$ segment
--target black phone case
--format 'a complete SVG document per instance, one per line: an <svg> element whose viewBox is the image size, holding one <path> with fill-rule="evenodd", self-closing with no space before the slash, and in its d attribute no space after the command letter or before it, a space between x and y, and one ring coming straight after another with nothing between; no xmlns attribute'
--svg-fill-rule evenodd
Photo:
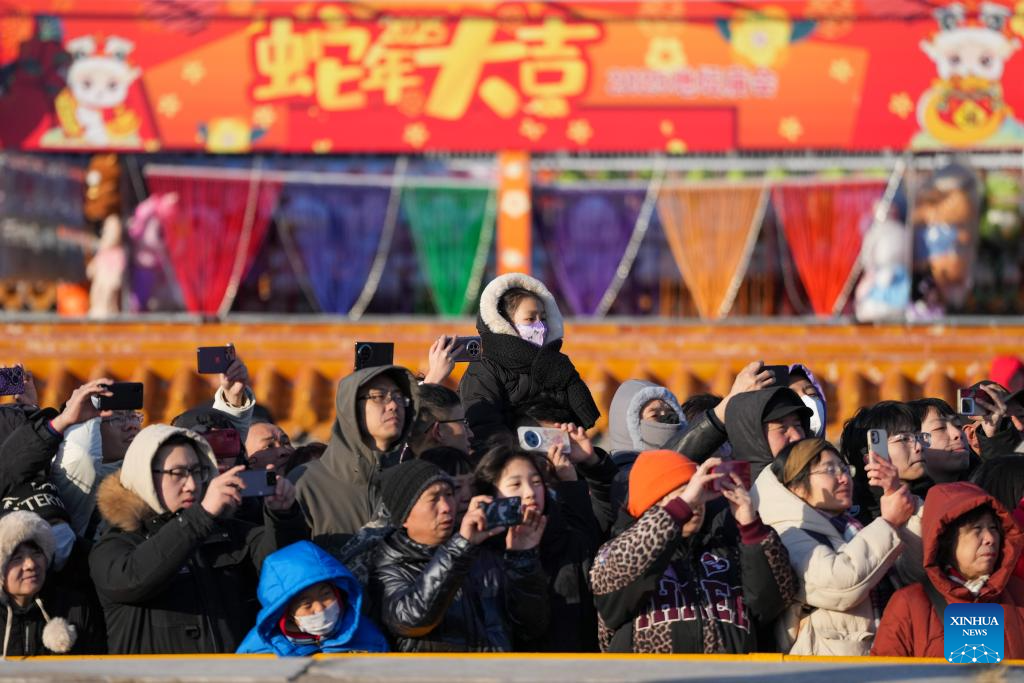
<svg viewBox="0 0 1024 683"><path fill-rule="evenodd" d="M143 409L144 389L143 383L124 382L111 384L108 389L114 394L110 396L99 396L99 410L139 410Z"/></svg>
<svg viewBox="0 0 1024 683"><path fill-rule="evenodd" d="M393 364L394 348L394 343L378 342L355 342L355 370L359 370L371 367L377 367Z"/></svg>
<svg viewBox="0 0 1024 683"><path fill-rule="evenodd" d="M245 482L246 488L240 492L242 497L265 497L275 494L277 477L276 472L263 470L247 470L239 473L240 478Z"/></svg>
<svg viewBox="0 0 1024 683"><path fill-rule="evenodd" d="M453 357L453 362L478 362L482 357L482 344L480 336L468 336L466 337L456 337L456 346L462 345L464 348Z"/></svg>
<svg viewBox="0 0 1024 683"><path fill-rule="evenodd" d="M228 346L219 346L215 347L199 347L197 350L197 371L201 374L220 374L225 372L235 357L234 347Z"/></svg>

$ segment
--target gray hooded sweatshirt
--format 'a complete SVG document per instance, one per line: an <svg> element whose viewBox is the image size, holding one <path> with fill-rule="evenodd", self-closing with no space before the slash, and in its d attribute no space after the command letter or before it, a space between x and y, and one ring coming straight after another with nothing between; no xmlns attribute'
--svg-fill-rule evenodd
<svg viewBox="0 0 1024 683"><path fill-rule="evenodd" d="M402 434L391 448L401 448L409 437L416 413L417 399L415 378L407 369L397 366L379 366L358 371L340 380L336 396L336 416L327 449L322 458L295 469L289 476L296 484L298 499L307 517L314 541L330 552L337 552L347 540L371 519L379 498L378 475L383 466L382 459L389 455L376 449L370 436L362 434L358 412L363 406L357 399L362 387L380 375L387 374L412 401L405 411L405 421Z"/></svg>
<svg viewBox="0 0 1024 683"><path fill-rule="evenodd" d="M608 451L613 454L619 451L641 451L661 449L671 439L686 430L687 424L681 407L675 395L668 389L648 381L638 380L627 380L617 390L612 401L609 413L609 430L605 444ZM644 405L657 398L669 404L679 417L679 424L668 424L641 420L641 415Z"/></svg>

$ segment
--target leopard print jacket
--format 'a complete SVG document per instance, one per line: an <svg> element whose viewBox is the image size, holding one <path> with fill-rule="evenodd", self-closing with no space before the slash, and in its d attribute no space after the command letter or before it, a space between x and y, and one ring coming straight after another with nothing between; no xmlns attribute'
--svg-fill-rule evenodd
<svg viewBox="0 0 1024 683"><path fill-rule="evenodd" d="M746 635L750 633L749 618L750 606L745 604L742 586L745 582L740 566L729 567L741 557L741 549L697 548L692 557L681 558L678 552L632 613L632 651L646 653L670 653L674 651L673 624L684 620L700 625L704 654L728 652L732 649L722 636L724 628L736 628ZM668 545L680 537L680 526L664 508L654 506L621 534L608 542L599 550L591 574L594 594L601 605L601 597L628 590L633 584L644 579L652 565L663 555ZM775 531L765 526L767 534L758 544L757 562L748 569L768 576L760 576L758 594L778 589L775 603L780 610L794 599L798 585L785 548ZM609 628L599 610L599 639L602 651L608 652L617 629ZM707 597L711 595L716 602L710 604Z"/></svg>

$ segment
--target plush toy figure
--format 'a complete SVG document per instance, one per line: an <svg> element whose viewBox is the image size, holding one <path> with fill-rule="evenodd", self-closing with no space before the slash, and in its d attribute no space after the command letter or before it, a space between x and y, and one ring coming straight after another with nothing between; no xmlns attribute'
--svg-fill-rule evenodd
<svg viewBox="0 0 1024 683"><path fill-rule="evenodd" d="M902 319L909 304L911 283L909 265L909 248L907 231L901 223L891 219L875 224L865 235L861 253L863 274L855 292L855 314L858 321L876 321Z"/></svg>
<svg viewBox="0 0 1024 683"><path fill-rule="evenodd" d="M932 282L947 313L960 310L965 304L972 285L973 270L976 257L979 210L979 182L973 171L963 166L954 164L936 171L919 193L914 214L915 234L915 274L918 279L927 278Z"/></svg>
<svg viewBox="0 0 1024 683"><path fill-rule="evenodd" d="M131 241L131 305L134 312L178 310L179 306L174 293L173 278L170 274L162 234L163 226L168 224L177 210L178 197L176 193L153 194L137 206L128 228Z"/></svg>
<svg viewBox="0 0 1024 683"><path fill-rule="evenodd" d="M126 265L126 256L123 244L123 229L120 217L113 213L104 220L98 250L93 258L87 266L86 274L91 279L89 317L101 319L116 315L120 309L120 297Z"/></svg>

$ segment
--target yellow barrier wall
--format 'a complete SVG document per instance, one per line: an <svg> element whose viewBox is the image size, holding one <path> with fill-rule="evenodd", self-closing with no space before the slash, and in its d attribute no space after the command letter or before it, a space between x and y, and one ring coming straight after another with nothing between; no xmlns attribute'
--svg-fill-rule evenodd
<svg viewBox="0 0 1024 683"><path fill-rule="evenodd" d="M765 324L728 326L589 323L569 323L564 350L571 356L604 412L621 381L643 377L669 386L681 399L700 390L726 394L736 372L752 359L773 363L804 362L824 381L829 405L829 434L834 437L857 407L881 400L938 396L952 402L957 388L985 378L993 355L1021 353L1024 326L830 326ZM22 362L38 376L42 404L59 406L81 381L105 375L145 383L147 421L164 421L211 397L214 378L195 374L195 347L233 342L251 370L257 397L293 436L306 432L321 440L327 436L333 416L334 394L338 380L351 371L354 341L394 341L397 362L421 373L426 370L428 346L439 334L474 334L471 321L382 322L348 323L263 322L259 323L4 323L0 337L0 364ZM463 368L458 366L451 382L454 387Z"/></svg>

